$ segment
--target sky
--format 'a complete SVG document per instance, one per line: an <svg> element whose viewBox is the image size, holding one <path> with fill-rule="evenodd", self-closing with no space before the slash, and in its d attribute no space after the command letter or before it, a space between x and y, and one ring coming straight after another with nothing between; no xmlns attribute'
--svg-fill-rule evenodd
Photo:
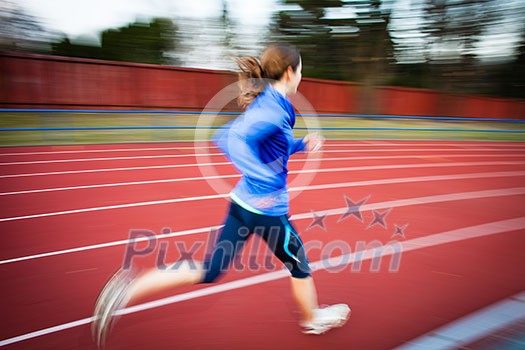
<svg viewBox="0 0 525 350"><path fill-rule="evenodd" d="M245 49L241 52L225 52L220 46L220 42L213 42L220 40L222 33L215 33L215 40L201 37L205 33L211 33L200 29L211 24L205 20L212 18L218 18L222 12L223 6L223 0L67 0L18 0L18 4L22 6L28 13L38 18L44 26L52 31L64 34L70 38L72 42L78 42L94 44L100 44L100 33L109 28L117 28L139 20L147 21L155 17L165 17L174 19L176 24L185 26L181 32L186 42L192 44L185 51L173 54L179 63L184 66L217 69L234 69L234 62L226 55L231 54L258 54L261 48L258 43L265 33L273 12L282 7L277 0L225 0L228 8L230 18L234 23L236 32L243 33L238 39L242 41L237 44Z"/></svg>
<svg viewBox="0 0 525 350"><path fill-rule="evenodd" d="M73 37L83 35L96 35L104 29L119 27L139 19L147 19L158 16L174 18L180 17L191 18L205 18L214 17L221 13L222 7L222 0L180 0L176 1L158 0L47 0L17 0L21 5L30 13L41 19L46 27L62 32L67 35ZM253 26L264 26L268 24L273 10L278 5L276 0L258 0L254 1L240 0L227 0L230 16L241 24Z"/></svg>
<svg viewBox="0 0 525 350"><path fill-rule="evenodd" d="M139 19L146 20L155 17L168 17L177 20L190 19L194 20L189 31L194 33L190 40L194 42L199 40L199 25L206 25L206 18L217 18L222 11L223 0L16 0L29 13L37 17L45 27L63 34L74 40L79 37L84 41L98 42L100 32L106 29L121 27ZM257 40L263 37L273 13L284 8L279 0L226 0L230 18L235 22L235 31L241 33L239 46L245 46L248 54L255 54ZM478 45L479 52L486 57L511 55L513 47L519 39L514 28L504 26L500 32L487 36ZM411 20L403 16L401 20L394 19L396 14L417 12L417 4L421 4L422 0L392 0L394 13L391 26L398 28L409 26L417 27L418 18ZM522 16L525 0L490 0L499 4L499 8L506 11L507 16L511 16L513 9L521 9L513 16ZM403 40L410 45L418 47L424 43L421 33L405 31ZM327 12L326 17L335 18L342 16L352 17L356 14L350 6L342 9L333 9ZM216 68L229 68L219 63L221 57L208 57L207 61L196 62L194 57L192 66L209 66L209 61L218 62ZM196 45L196 51L208 50L209 56L218 54L217 47L200 47ZM414 56L408 59L422 59Z"/></svg>

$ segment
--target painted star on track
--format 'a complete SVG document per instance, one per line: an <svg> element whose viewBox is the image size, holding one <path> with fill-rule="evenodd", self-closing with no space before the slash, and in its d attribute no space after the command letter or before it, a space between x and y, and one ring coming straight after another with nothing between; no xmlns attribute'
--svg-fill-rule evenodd
<svg viewBox="0 0 525 350"><path fill-rule="evenodd" d="M402 225L404 226L399 226L395 224L394 223L395 229L395 231L392 237L400 236L401 237L404 239L406 238L405 236L404 231L408 225L409 224Z"/></svg>
<svg viewBox="0 0 525 350"><path fill-rule="evenodd" d="M390 209L380 212L376 210L373 210L373 212L374 218L368 226L367 229L377 224L381 226L386 229L387 227L386 220L386 216L390 213L392 209L390 207Z"/></svg>
<svg viewBox="0 0 525 350"><path fill-rule="evenodd" d="M364 198L359 201L355 202L351 199L346 196L344 196L345 201L347 206L347 209L345 213L339 218L337 222L343 221L344 220L350 216L355 216L359 221L363 222L363 219L360 210L361 206L368 200L370 196L368 196Z"/></svg>
<svg viewBox="0 0 525 350"><path fill-rule="evenodd" d="M322 215L318 215L316 212L312 211L313 217L313 219L309 226L308 226L306 230L309 230L317 226L318 226L325 231L327 230L326 225L324 221L327 215L328 214Z"/></svg>

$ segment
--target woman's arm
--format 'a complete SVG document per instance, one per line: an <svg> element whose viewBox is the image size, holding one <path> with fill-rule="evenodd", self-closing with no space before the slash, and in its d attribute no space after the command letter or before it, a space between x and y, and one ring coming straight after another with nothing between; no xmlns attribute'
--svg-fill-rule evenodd
<svg viewBox="0 0 525 350"><path fill-rule="evenodd" d="M292 146L290 151L290 155L291 155L297 152L305 151L306 149L306 145L304 141L304 136L303 138L297 139L295 140L293 145Z"/></svg>
<svg viewBox="0 0 525 350"><path fill-rule="evenodd" d="M303 142L305 146L305 149L309 152L317 152L323 145L325 141L325 138L317 132L314 132L307 135L303 138Z"/></svg>

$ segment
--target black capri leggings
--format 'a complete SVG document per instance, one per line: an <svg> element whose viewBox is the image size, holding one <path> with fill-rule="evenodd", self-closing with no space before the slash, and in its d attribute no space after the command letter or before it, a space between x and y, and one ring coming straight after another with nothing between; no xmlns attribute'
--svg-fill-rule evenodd
<svg viewBox="0 0 525 350"><path fill-rule="evenodd" d="M227 219L209 260L204 261L205 276L202 283L210 283L215 281L223 272L227 270L231 263L252 233L256 233L262 237L273 252L285 265L289 270L292 276L296 278L307 278L311 272L302 241L291 224L287 216L268 216L256 214L249 211L232 201Z"/></svg>

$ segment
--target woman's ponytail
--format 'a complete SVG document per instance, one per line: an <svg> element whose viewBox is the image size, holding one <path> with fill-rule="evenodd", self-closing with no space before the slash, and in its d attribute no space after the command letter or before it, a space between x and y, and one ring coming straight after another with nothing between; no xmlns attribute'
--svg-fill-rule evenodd
<svg viewBox="0 0 525 350"><path fill-rule="evenodd" d="M241 91L238 101L239 105L243 108L245 108L254 101L256 97L264 91L266 84L264 71L258 59L250 56L236 58L236 62L240 70L239 75L239 84Z"/></svg>

